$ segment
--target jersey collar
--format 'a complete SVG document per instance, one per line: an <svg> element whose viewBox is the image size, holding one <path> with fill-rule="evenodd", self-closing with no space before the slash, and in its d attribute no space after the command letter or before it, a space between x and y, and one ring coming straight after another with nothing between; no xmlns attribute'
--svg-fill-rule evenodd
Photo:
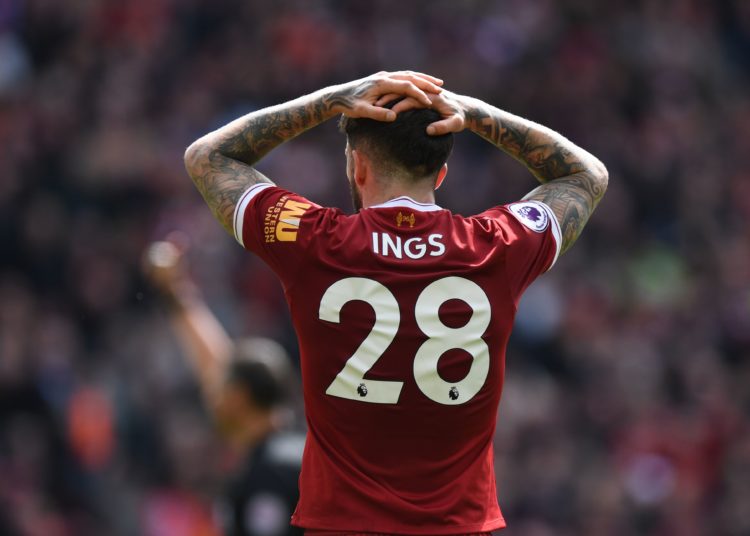
<svg viewBox="0 0 750 536"><path fill-rule="evenodd" d="M442 207L435 204L422 203L418 202L407 196L401 196L380 204L371 206L367 208L389 208L398 207L407 208L423 212L429 212L443 210Z"/></svg>

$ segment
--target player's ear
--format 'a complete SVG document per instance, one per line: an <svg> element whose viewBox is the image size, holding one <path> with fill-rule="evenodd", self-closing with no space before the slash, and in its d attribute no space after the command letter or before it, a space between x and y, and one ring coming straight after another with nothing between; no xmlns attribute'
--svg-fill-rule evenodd
<svg viewBox="0 0 750 536"><path fill-rule="evenodd" d="M441 168L438 173L438 174L435 185L435 190L439 189L443 182L446 176L448 171L448 166L446 162Z"/></svg>
<svg viewBox="0 0 750 536"><path fill-rule="evenodd" d="M362 186L369 172L369 161L366 155L357 150L353 150L351 151L353 163L353 179L358 185Z"/></svg>

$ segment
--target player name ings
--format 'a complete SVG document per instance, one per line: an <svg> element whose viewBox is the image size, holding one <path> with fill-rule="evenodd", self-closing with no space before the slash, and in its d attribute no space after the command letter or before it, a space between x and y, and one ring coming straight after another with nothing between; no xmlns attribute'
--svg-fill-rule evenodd
<svg viewBox="0 0 750 536"><path fill-rule="evenodd" d="M405 256L410 259L419 259L427 255L434 257L440 256L445 253L445 246L442 242L443 234L429 234L426 239L420 236L404 239L400 236L391 234L384 232L372 232L372 249L375 254L387 257L391 256L401 260Z"/></svg>

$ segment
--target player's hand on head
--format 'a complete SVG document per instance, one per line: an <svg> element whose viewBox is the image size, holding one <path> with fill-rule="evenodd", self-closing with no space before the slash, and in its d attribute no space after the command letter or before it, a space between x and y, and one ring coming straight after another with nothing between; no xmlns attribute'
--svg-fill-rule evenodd
<svg viewBox="0 0 750 536"><path fill-rule="evenodd" d="M427 93L430 100L429 106L410 96L406 97L393 93L382 96L374 105L386 107L395 100L399 100L389 109L398 114L412 109L431 108L440 113L442 119L427 126L427 133L431 135L443 135L448 133L459 132L466 128L466 116L459 96L444 89L440 94Z"/></svg>
<svg viewBox="0 0 750 536"><path fill-rule="evenodd" d="M362 79L342 85L331 98L334 110L350 117L359 118L367 118L383 121L394 121L398 113L376 104L384 95L395 95L399 97L409 98L425 107L431 106L430 94L439 94L442 90L442 80L426 74L409 71L390 72L380 72Z"/></svg>
<svg viewBox="0 0 750 536"><path fill-rule="evenodd" d="M460 101L460 97L452 92L445 91L435 95L430 95L431 103L431 107L441 115L442 119L429 125L426 132L430 135L441 135L460 132L467 127L467 120L465 110ZM398 103L397 106L402 103Z"/></svg>

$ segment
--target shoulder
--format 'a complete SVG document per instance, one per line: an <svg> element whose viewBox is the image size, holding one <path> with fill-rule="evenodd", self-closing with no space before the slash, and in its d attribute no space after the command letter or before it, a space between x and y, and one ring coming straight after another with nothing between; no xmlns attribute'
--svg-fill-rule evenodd
<svg viewBox="0 0 750 536"><path fill-rule="evenodd" d="M544 203L539 201L528 200L512 203L504 206L508 213L514 217L521 224L532 231L538 233L544 233L549 227L554 227L557 223L556 217L550 207Z"/></svg>
<svg viewBox="0 0 750 536"><path fill-rule="evenodd" d="M477 220L490 223L497 227L520 230L524 232L543 233L549 230L559 233L559 225L553 212L549 206L542 202L533 200L524 200L494 207L472 217Z"/></svg>
<svg viewBox="0 0 750 536"><path fill-rule="evenodd" d="M233 218L234 234L238 241L244 246L248 231L251 235L261 235L264 243L285 242L295 242L300 228L304 225L314 224L339 217L342 213L339 209L324 207L301 195L269 183L265 183L252 186L245 191L238 201Z"/></svg>

